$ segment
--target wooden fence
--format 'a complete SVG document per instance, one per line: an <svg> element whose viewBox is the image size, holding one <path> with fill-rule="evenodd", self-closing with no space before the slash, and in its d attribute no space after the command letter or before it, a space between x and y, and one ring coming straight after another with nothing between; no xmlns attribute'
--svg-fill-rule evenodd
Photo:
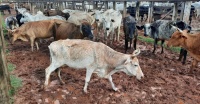
<svg viewBox="0 0 200 104"><path fill-rule="evenodd" d="M2 21L2 17L0 15L0 104L10 104L9 99L10 99L9 95L10 83L10 79L9 74L7 68L7 64L5 52L5 45L6 47L3 33Z"/></svg>

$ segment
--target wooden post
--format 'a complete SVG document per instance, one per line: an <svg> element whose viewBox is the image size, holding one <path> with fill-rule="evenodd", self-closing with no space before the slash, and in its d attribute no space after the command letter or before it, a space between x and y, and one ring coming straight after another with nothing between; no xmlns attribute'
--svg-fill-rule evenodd
<svg viewBox="0 0 200 104"><path fill-rule="evenodd" d="M63 2L64 6L63 5L63 9L66 9L66 2Z"/></svg>
<svg viewBox="0 0 200 104"><path fill-rule="evenodd" d="M138 0L136 3L136 9L135 16L136 22L139 18L139 13L140 7L139 9L140 3Z"/></svg>
<svg viewBox="0 0 200 104"><path fill-rule="evenodd" d="M72 10L75 10L76 3L73 1L72 2Z"/></svg>
<svg viewBox="0 0 200 104"><path fill-rule="evenodd" d="M98 0L95 4L96 9L99 9L98 4Z"/></svg>
<svg viewBox="0 0 200 104"><path fill-rule="evenodd" d="M85 3L86 2L82 1L82 10L86 10Z"/></svg>
<svg viewBox="0 0 200 104"><path fill-rule="evenodd" d="M184 10L183 21L187 23L188 25L189 23L189 19L190 15L191 7L192 2L191 1L187 1L186 3L185 1L185 6Z"/></svg>
<svg viewBox="0 0 200 104"><path fill-rule="evenodd" d="M44 11L44 1L43 3L42 1L40 10L43 11ZM48 8L47 6L46 8Z"/></svg>
<svg viewBox="0 0 200 104"><path fill-rule="evenodd" d="M150 5L148 12L148 20L147 20L150 24L152 22L153 14L153 9L154 1L153 3L151 0Z"/></svg>
<svg viewBox="0 0 200 104"><path fill-rule="evenodd" d="M113 1L113 9L116 10L116 1Z"/></svg>
<svg viewBox="0 0 200 104"><path fill-rule="evenodd" d="M173 11L172 20L172 21L177 20L178 7L178 3L174 3Z"/></svg>
<svg viewBox="0 0 200 104"><path fill-rule="evenodd" d="M10 88L10 81L9 74L8 72L6 62L7 64L5 53L5 46L4 42L5 44L4 38L2 25L0 27L0 32L1 30L0 35L0 102L3 104L10 104L9 100L10 98L8 93ZM2 21L1 16L0 18L1 20L0 20L1 21ZM0 22L0 24L2 24L1 22Z"/></svg>
<svg viewBox="0 0 200 104"><path fill-rule="evenodd" d="M183 20L184 9L185 7L185 2L183 2L181 6L181 11L180 16L180 20Z"/></svg>
<svg viewBox="0 0 200 104"><path fill-rule="evenodd" d="M108 1L105 1L105 10L109 9L108 6Z"/></svg>
<svg viewBox="0 0 200 104"><path fill-rule="evenodd" d="M36 14L35 11L36 4L35 3L31 3L31 10L33 14Z"/></svg>
<svg viewBox="0 0 200 104"><path fill-rule="evenodd" d="M126 11L127 5L127 1L124 1L124 5L123 14L123 19L126 15Z"/></svg>
<svg viewBox="0 0 200 104"><path fill-rule="evenodd" d="M64 9L63 4L63 2L59 2L59 10L63 10Z"/></svg>

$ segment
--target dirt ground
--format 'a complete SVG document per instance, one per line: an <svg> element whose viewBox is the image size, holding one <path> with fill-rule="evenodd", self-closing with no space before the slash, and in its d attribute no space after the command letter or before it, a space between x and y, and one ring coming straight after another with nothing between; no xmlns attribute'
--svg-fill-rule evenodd
<svg viewBox="0 0 200 104"><path fill-rule="evenodd" d="M48 90L43 90L41 88L44 82L45 78L45 69L49 64L50 60L49 55L49 51L47 47L53 40L46 40L48 41L39 44L40 50L31 52L31 47L29 42L16 41L14 45L9 44L7 48L10 50L10 54L7 57L8 61L16 65L16 70L12 73L19 77L23 79L23 86L19 89L14 98L15 104L199 104L200 100L200 66L197 67L192 75L187 73L191 64L192 59L189 55L187 58L186 64L182 65L180 61L177 61L179 54L166 49L164 50L164 54L160 54L161 50L160 45L157 49L156 54L151 53L153 49L153 45L144 42L138 41L137 46L141 49L141 53L138 57L143 72L145 76L140 82L135 77L131 77L121 72L113 75L113 81L120 90L120 92L113 91L111 85L107 79L98 78L96 74L93 75L89 84L88 89L88 94L83 93L83 89L85 76L85 70L78 70L67 67L62 68L61 76L65 83L65 85L61 85L56 77L56 73L52 73L51 78L51 82ZM118 51L124 52L124 46L123 33L120 42L115 42L113 48ZM128 53L132 53L134 51L129 49ZM140 30L139 33L141 35L143 34Z"/></svg>

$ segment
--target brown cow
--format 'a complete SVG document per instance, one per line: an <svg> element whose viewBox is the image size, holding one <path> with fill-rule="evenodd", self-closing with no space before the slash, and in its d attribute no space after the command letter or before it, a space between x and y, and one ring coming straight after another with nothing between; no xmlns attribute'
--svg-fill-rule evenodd
<svg viewBox="0 0 200 104"><path fill-rule="evenodd" d="M194 59L194 61L192 63L190 72L192 72L192 69L197 66L197 65L200 60L200 41L199 43L200 39L200 33L194 34L190 34L186 32L189 30L183 30L183 31L177 28L179 30L173 33L171 38L169 40L167 44L167 46L180 46L187 50L189 53Z"/></svg>
<svg viewBox="0 0 200 104"><path fill-rule="evenodd" d="M42 20L44 21L39 21L29 22L23 25L15 30L14 31L12 34L13 35L12 44L20 37L24 37L25 36L30 38L31 44L31 48L33 52L34 41L37 47L37 50L39 50L38 44L36 40L35 42L35 39L42 38L48 38L52 37L55 33L56 32L56 28L62 23L58 22L54 21L56 20Z"/></svg>
<svg viewBox="0 0 200 104"><path fill-rule="evenodd" d="M55 40L64 39L68 39L66 38L73 39L78 39L89 38L91 40L93 39L93 35L91 29L91 25L87 22L85 21L81 23L83 24L79 25L75 25L74 23L64 22L60 20L56 20L57 22L61 22L60 26L57 28L55 38L54 36Z"/></svg>

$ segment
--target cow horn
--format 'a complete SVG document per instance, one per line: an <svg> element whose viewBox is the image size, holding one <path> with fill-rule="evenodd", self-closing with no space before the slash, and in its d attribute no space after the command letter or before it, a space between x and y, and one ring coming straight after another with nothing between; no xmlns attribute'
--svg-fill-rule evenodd
<svg viewBox="0 0 200 104"><path fill-rule="evenodd" d="M133 56L136 56L140 54L140 49L136 49L133 53Z"/></svg>
<svg viewBox="0 0 200 104"><path fill-rule="evenodd" d="M172 27L176 29L180 32L184 32L182 30L175 26L171 25Z"/></svg>

